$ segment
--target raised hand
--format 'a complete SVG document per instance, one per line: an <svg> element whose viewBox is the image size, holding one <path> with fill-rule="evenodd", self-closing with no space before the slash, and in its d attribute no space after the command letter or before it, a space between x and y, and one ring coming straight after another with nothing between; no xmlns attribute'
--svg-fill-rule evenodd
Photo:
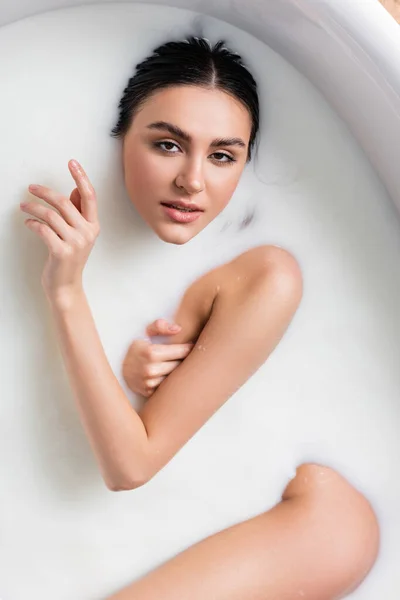
<svg viewBox="0 0 400 600"><path fill-rule="evenodd" d="M77 186L72 192L69 198L49 188L39 185L30 185L29 190L33 195L45 201L52 209L37 202L30 202L20 203L20 209L34 217L25 220L25 224L41 238L49 249L49 255L42 274L42 284L46 294L49 299L66 295L82 287L82 273L92 248L100 231L98 219L96 193L85 172L77 161L71 160L68 165L71 174L75 181Z"/></svg>

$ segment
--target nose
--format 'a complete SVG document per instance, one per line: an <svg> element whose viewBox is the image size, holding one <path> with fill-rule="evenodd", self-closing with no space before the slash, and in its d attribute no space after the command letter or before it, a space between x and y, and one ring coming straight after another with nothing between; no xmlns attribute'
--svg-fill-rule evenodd
<svg viewBox="0 0 400 600"><path fill-rule="evenodd" d="M188 165L184 170L183 168L176 178L175 183L178 188L183 189L188 195L197 194L205 189L205 185L204 176L202 168L200 166L192 165Z"/></svg>

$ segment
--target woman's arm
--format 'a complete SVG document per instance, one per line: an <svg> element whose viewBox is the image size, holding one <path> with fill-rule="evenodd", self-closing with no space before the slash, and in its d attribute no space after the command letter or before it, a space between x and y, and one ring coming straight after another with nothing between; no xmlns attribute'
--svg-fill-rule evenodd
<svg viewBox="0 0 400 600"><path fill-rule="evenodd" d="M98 217L96 192L82 166L76 161L69 161L68 166L76 185L69 197L44 186L30 185L30 193L48 203L29 202L20 204L21 210L33 217L25 220L25 224L43 240L49 251L41 281L52 310L62 353L83 423L107 485L111 489L131 489L143 484L165 465L182 446L210 417L264 362L283 334L297 307L301 294L301 276L296 262L287 252L275 247L263 246L250 250L216 271L220 280L214 289L203 294L202 284L194 284L190 294L185 294L185 306L194 305L193 316L197 305L201 308L197 328L207 321L191 353L160 386L139 414L132 407L113 373L105 355L82 285L82 273L100 229Z"/></svg>
<svg viewBox="0 0 400 600"><path fill-rule="evenodd" d="M59 344L77 404L80 417L108 488L112 490L125 489L126 473L135 472L135 478L129 477L129 487L137 487L148 479L146 457L148 446L147 433L143 422L131 405L122 389L109 364L102 345L84 292L82 288L76 292L66 295L50 296L49 300L57 330ZM225 280L224 265L207 273L192 283L184 294L174 318L183 327L179 335L180 343L197 339L209 316L217 289L216 282Z"/></svg>
<svg viewBox="0 0 400 600"><path fill-rule="evenodd" d="M272 246L260 246L247 251L214 273L208 289L218 288L208 319L198 336L194 348L181 364L164 380L139 413L147 431L149 445L147 457L148 479L158 472L201 427L258 369L266 360L285 332L300 302L302 293L302 279L299 267L294 258L285 250ZM188 341L184 330L177 337L176 343ZM194 287L189 292L188 297L192 298L200 291ZM174 322L182 323L175 315ZM128 480L127 487L132 487Z"/></svg>
<svg viewBox="0 0 400 600"><path fill-rule="evenodd" d="M50 303L58 336L58 341L82 422L107 487L112 490L120 489L120 481L125 481L128 473L134 473L136 485L145 480L145 460L148 447L148 439L144 424L133 408L113 372L107 359L101 342L83 289L66 297L51 299Z"/></svg>
<svg viewBox="0 0 400 600"><path fill-rule="evenodd" d="M67 301L51 303L62 351L82 421L108 487L113 490L127 490L143 485L163 467L229 397L240 388L267 358L284 333L298 305L301 295L301 274L296 262L286 251L271 246L264 246L253 249L226 265L208 321L201 332L191 353L159 387L139 413L133 409L112 371L104 352L84 293L76 294Z"/></svg>

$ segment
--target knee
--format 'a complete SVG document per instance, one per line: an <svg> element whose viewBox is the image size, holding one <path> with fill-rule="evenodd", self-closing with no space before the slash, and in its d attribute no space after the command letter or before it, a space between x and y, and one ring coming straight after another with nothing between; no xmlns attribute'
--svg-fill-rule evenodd
<svg viewBox="0 0 400 600"><path fill-rule="evenodd" d="M375 514L368 500L343 477L333 469L313 464L303 464L296 470L296 475L287 486L282 497L283 502L293 501L302 506L307 533L312 540L314 555L318 562L318 572L329 580L329 584L336 593L349 593L363 581L375 562L379 549L379 525Z"/></svg>

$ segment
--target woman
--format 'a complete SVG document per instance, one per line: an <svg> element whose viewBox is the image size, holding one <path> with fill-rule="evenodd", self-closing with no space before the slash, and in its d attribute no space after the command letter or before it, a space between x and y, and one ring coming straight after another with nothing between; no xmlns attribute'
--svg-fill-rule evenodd
<svg viewBox="0 0 400 600"><path fill-rule="evenodd" d="M30 188L33 194L49 203L51 209L33 201L21 207L34 218L25 223L45 241L50 252L41 279L54 319L62 352L82 421L106 483L111 490L133 489L144 484L158 472L230 396L262 365L282 337L300 302L302 290L301 272L294 258L285 250L271 246L255 247L198 279L185 293L174 320L182 327L173 346L132 345L124 363L124 375L133 388L149 397L141 412L134 411L106 360L82 286L82 271L99 231L95 192L82 168L70 160L69 167L77 186L69 199L45 187ZM166 242L183 245L204 229L229 202L254 147L259 125L257 85L238 55L227 50L221 41L211 48L207 40L190 37L187 41L166 43L140 64L129 82L120 103L120 118L112 134L122 138L125 185L132 201L146 223ZM374 564L378 549L379 533L376 518L368 501L334 470L314 464L299 465L296 475L283 492L282 501L271 510L203 540L115 595L108 600L197 600L290 599L327 600L342 597L358 586ZM144 347L151 383L139 379ZM152 359L161 350L158 361L164 370L151 373ZM240 354L236 349L235 341L240 340Z"/></svg>

